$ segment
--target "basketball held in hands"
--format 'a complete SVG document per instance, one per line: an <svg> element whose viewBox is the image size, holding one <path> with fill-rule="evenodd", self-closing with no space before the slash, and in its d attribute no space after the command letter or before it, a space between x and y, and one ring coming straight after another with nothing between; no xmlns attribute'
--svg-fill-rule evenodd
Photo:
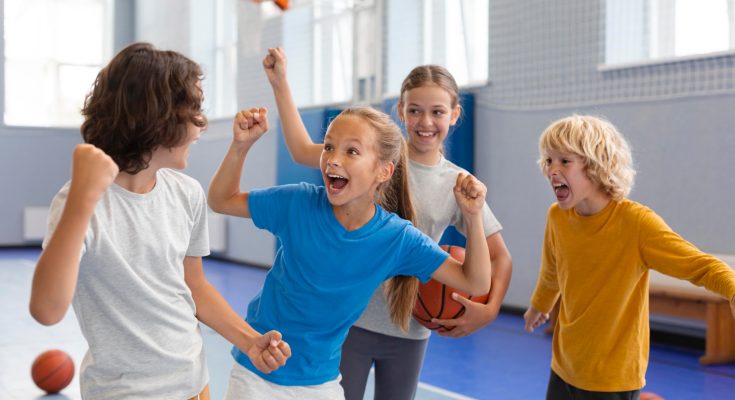
<svg viewBox="0 0 735 400"><path fill-rule="evenodd" d="M432 330L448 331L454 328L432 323L432 318L443 319L452 319L460 317L465 311L465 307L451 298L452 294L456 292L461 296L482 304L488 303L488 295L478 296L469 296L465 293L454 289L432 279L425 284L420 284L417 300L413 312L414 318L425 327ZM455 259L464 263L465 253L465 248L458 246L451 246L443 245L439 246L446 251Z"/></svg>

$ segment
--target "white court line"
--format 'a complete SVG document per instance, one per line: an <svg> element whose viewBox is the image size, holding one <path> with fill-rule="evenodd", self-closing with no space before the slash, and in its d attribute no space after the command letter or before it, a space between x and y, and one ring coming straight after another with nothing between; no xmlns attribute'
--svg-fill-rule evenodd
<svg viewBox="0 0 735 400"><path fill-rule="evenodd" d="M440 396L449 400L477 400L476 398L470 397L422 382L418 382L418 388L422 391L428 392ZM374 381L374 374L375 368L371 367L368 380L366 384L365 399L373 399ZM421 393L418 389L415 398L418 399L422 398Z"/></svg>
<svg viewBox="0 0 735 400"><path fill-rule="evenodd" d="M447 397L451 399L462 400L477 400L474 398L465 396L451 391L434 386L423 382L419 382L418 387L422 389L427 391L436 393Z"/></svg>

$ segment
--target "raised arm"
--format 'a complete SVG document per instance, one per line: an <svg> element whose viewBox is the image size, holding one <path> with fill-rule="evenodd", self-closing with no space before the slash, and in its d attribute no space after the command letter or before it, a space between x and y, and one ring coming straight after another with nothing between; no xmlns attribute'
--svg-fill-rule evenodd
<svg viewBox="0 0 735 400"><path fill-rule="evenodd" d="M217 213L250 218L248 203L248 192L240 192L240 182L245 159L248 152L253 145L268 129L267 114L267 108L252 108L248 110L242 110L235 116L233 124L233 140L225 156L210 183L208 194L208 202L211 209Z"/></svg>
<svg viewBox="0 0 735 400"><path fill-rule="evenodd" d="M300 164L318 169L323 145L313 143L304 125L293 98L287 79L286 69L287 61L285 53L282 48L270 48L263 61L263 66L273 91L281 122L285 141L293 160Z"/></svg>
<svg viewBox="0 0 735 400"><path fill-rule="evenodd" d="M460 173L454 188L455 198L462 212L466 228L467 237L465 259L463 264L450 257L432 274L432 278L474 296L487 294L490 290L491 284L491 274L492 270L487 241L484 234L482 211L485 202L486 188L481 182L471 175Z"/></svg>
<svg viewBox="0 0 735 400"><path fill-rule="evenodd" d="M107 189L113 182L119 171L114 161L100 149L88 144L81 144L76 146L73 154L71 183L64 209L53 233L43 251L37 263L33 278L29 310L34 319L44 325L51 325L60 321L64 316L72 300L75 291L79 268L80 255L87 229L97 203Z"/></svg>

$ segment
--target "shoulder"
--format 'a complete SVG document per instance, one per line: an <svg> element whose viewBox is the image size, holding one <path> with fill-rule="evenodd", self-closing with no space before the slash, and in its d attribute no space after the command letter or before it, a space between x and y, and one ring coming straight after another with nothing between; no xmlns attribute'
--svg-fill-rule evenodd
<svg viewBox="0 0 735 400"><path fill-rule="evenodd" d="M323 187L308 183L302 182L301 183L280 185L257 189L248 192L252 195L263 196L304 197L308 198L313 197L319 197L327 194L326 193Z"/></svg>
<svg viewBox="0 0 735 400"><path fill-rule="evenodd" d="M629 199L624 199L618 202L616 213L619 219L620 218L631 220L643 220L651 218L660 218L652 209L645 205Z"/></svg>
<svg viewBox="0 0 735 400"><path fill-rule="evenodd" d="M547 218L551 219L553 218L557 218L564 214L565 210L562 209L557 202L553 202L549 207L547 211Z"/></svg>
<svg viewBox="0 0 735 400"><path fill-rule="evenodd" d="M656 230L663 229L668 230L670 229L662 217L657 214L654 210L647 206L631 200L625 199L620 203L621 211L620 216L628 220L625 222L636 222L639 229L652 229Z"/></svg>
<svg viewBox="0 0 735 400"><path fill-rule="evenodd" d="M206 196L202 186L199 181L187 175L175 170L169 169L160 169L157 175L157 185L161 184L161 190L166 193L165 197L170 202L183 203L188 204L192 210L202 208L206 203Z"/></svg>
<svg viewBox="0 0 735 400"><path fill-rule="evenodd" d="M462 173L469 174L469 172L465 169L455 164L451 161L443 157L439 164L442 170L450 172L458 173Z"/></svg>
<svg viewBox="0 0 735 400"><path fill-rule="evenodd" d="M158 171L158 178L174 189L186 191L204 191L199 181L181 172L174 170L165 168Z"/></svg>
<svg viewBox="0 0 735 400"><path fill-rule="evenodd" d="M416 229L413 224L409 221L402 218L395 213L387 211L381 206L376 204L376 212L380 213L379 218L383 223L385 225L396 228L401 229Z"/></svg>

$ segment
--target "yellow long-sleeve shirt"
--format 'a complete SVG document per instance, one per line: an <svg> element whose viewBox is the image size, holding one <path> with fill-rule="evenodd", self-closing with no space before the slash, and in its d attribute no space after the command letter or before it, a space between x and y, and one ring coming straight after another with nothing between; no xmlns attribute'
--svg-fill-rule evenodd
<svg viewBox="0 0 735 400"><path fill-rule="evenodd" d="M735 271L717 258L704 253L678 235L653 210L628 199L618 202L613 200L600 212L591 216L581 216L573 210L563 210L554 203L548 212L540 273L531 301L533 308L548 313L560 296L561 301L558 319L554 332L551 368L566 382L581 389L604 392L637 390L644 386L649 354L649 268L691 282L731 299L735 294Z"/></svg>

